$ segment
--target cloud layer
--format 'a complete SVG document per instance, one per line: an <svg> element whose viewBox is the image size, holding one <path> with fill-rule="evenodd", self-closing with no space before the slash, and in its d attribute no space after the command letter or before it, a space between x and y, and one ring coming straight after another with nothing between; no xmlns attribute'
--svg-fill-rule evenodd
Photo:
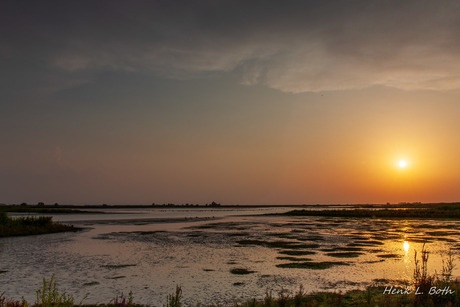
<svg viewBox="0 0 460 307"><path fill-rule="evenodd" d="M250 85L260 84L286 92L310 92L366 88L376 84L409 90L443 90L460 88L460 1L362 1L290 1L283 3L272 1L163 1L146 2L116 1L43 2L21 3L11 1L2 6L0 56L3 63L16 63L7 66L3 74L19 74L18 70L26 73L33 69L37 74L36 78L48 79L48 85L58 82L71 85L102 71L123 71L149 73L170 78L189 78L216 72L236 73L241 83Z"/></svg>

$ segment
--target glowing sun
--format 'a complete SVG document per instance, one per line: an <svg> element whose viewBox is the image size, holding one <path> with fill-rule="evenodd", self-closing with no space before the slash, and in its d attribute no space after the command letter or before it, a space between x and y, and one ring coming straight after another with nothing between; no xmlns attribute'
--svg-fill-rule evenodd
<svg viewBox="0 0 460 307"><path fill-rule="evenodd" d="M407 166L407 162L405 160L401 160L398 162L398 166L401 168L405 168Z"/></svg>

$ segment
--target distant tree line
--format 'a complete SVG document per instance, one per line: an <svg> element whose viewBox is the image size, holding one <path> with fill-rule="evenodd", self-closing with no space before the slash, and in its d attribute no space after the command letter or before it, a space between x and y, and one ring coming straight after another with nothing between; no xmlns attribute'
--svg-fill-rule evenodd
<svg viewBox="0 0 460 307"><path fill-rule="evenodd" d="M31 206L44 207L45 205L45 203L43 202L39 202L36 204L35 205L31 204L30 205L25 202L21 202L23 203L20 203L20 206L26 207L27 206ZM54 202L54 206L57 207L60 205L56 202L55 204ZM10 205L16 206L16 204L12 204Z"/></svg>
<svg viewBox="0 0 460 307"><path fill-rule="evenodd" d="M204 205L199 204L187 203L183 204L165 203L162 204L152 203L152 206L159 207L197 207L202 206ZM209 205L207 202L204 206L209 207L219 207L222 205L219 203L217 203L213 201Z"/></svg>
<svg viewBox="0 0 460 307"><path fill-rule="evenodd" d="M214 201L210 202L212 203L206 203L205 205L199 204L187 203L183 204L165 203L160 204L155 202L150 206L161 207L198 207L202 206L209 207L219 207L222 205L221 204ZM53 206L52 204L47 205L43 202L39 202L36 204L29 204L25 202L21 202L19 206L26 207L30 206L33 207L41 207L50 206L59 207L60 205L59 203L55 202ZM104 204L98 206L108 207L109 205L108 205L104 203ZM11 206L18 206L15 204L11 204ZM5 204L0 204L6 206L8 206ZM69 205L63 205L65 206L63 207L67 206Z"/></svg>

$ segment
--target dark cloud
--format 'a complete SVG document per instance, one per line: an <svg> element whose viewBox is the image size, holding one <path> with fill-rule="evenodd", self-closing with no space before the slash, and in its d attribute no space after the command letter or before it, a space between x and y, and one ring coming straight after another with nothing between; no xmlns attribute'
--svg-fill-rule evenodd
<svg viewBox="0 0 460 307"><path fill-rule="evenodd" d="M458 39L460 30L460 1L435 1L289 1L281 3L277 1L67 1L2 2L0 57L4 69L0 80L19 88L23 82L33 84L38 80L39 87L54 90L90 81L93 74L102 71L146 72L165 77L178 78L197 76L207 72L231 72L239 74L241 82L249 85L260 83L283 91L294 92L351 89L382 85L405 89L452 89L460 87L460 44Z"/></svg>

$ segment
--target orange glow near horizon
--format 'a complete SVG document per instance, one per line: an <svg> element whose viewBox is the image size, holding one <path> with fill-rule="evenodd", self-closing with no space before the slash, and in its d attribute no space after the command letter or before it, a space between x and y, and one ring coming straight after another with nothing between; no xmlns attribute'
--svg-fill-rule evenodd
<svg viewBox="0 0 460 307"><path fill-rule="evenodd" d="M453 188L457 174L453 173L451 165L453 158L450 153L444 151L445 145L433 138L423 137L414 134L406 135L406 141L397 136L385 138L367 137L374 131L364 131L362 135L354 134L345 142L336 144L336 148L341 148L339 160L332 149L312 148L297 144L288 150L290 159L284 161L284 173L279 182L278 189L272 189L272 195L281 195L287 199L310 199L314 194L316 203L329 202L342 202L346 199L354 203L370 203L427 202L450 201L455 200ZM357 143L364 144L360 147L351 145Z"/></svg>
<svg viewBox="0 0 460 307"><path fill-rule="evenodd" d="M126 138L135 145L126 146L110 143L106 146L91 147L63 145L58 160L54 152L48 153L49 159L37 164L30 163L27 170L39 173L49 172L46 167L52 159L57 160L53 169L57 178L64 176L72 185L91 192L86 200L69 200L68 203L77 202L147 203L151 199L156 202L205 203L209 198L225 204L295 204L433 202L457 201L460 163L458 156L460 141L447 138L442 125L428 127L416 120L427 118L420 115L412 119L415 123L398 122L394 117L392 108L370 121L362 114L353 113L347 117L342 117L343 112L334 111L342 105L332 104L328 109L321 109L325 105L315 104L313 110L311 104L290 105L295 111L279 126L264 121L254 134L246 132L256 128L244 122L233 128L233 122L238 122L239 117L232 117L232 122L218 129L202 124L208 129L200 134L191 132L190 137L184 138L176 131L165 132L164 140L154 134L148 136L158 140L159 144L146 141L141 137ZM38 196L28 202L46 201L50 202L73 193L74 188L66 190L58 182L48 185L49 201L34 180L31 187ZM378 104L367 105L355 103L354 108L378 114ZM326 123L315 118L304 120L311 114L316 114L322 111L327 119ZM67 177L74 173L80 176ZM97 160L97 166L91 166Z"/></svg>

